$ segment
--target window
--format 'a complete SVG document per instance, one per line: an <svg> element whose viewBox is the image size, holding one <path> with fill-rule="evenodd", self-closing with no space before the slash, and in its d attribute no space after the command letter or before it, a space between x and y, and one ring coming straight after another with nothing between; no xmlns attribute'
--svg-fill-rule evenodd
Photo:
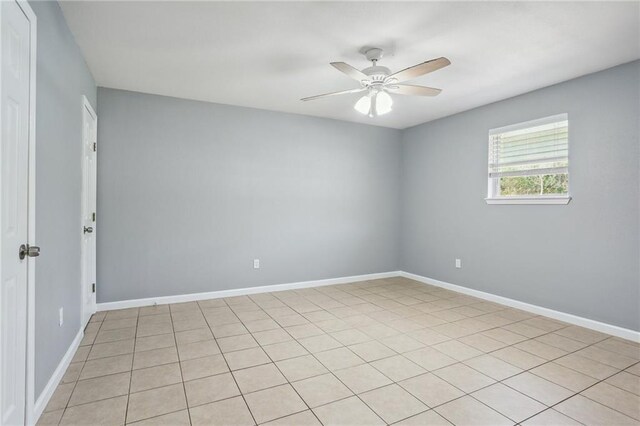
<svg viewBox="0 0 640 426"><path fill-rule="evenodd" d="M486 200L488 204L567 204L569 200L568 114L561 114L553 116L490 130L489 139L488 196Z"/></svg>

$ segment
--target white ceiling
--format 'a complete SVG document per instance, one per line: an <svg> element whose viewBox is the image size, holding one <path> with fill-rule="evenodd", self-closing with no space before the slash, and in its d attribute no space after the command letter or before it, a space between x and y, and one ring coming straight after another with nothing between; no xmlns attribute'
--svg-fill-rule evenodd
<svg viewBox="0 0 640 426"><path fill-rule="evenodd" d="M61 4L66 19L99 86L338 119L396 128L404 128L637 59L640 55L640 2L355 2L158 2L68 1ZM352 107L359 95L348 95L303 103L300 98L327 92L358 87L356 83L331 67L329 61L344 61L360 69L370 65L358 51L364 46L379 46L388 52L380 63L395 71L432 58L446 56L453 62L449 67L419 78L412 82L444 89L436 98L394 96L394 111L386 115L371 119L356 112Z"/></svg>

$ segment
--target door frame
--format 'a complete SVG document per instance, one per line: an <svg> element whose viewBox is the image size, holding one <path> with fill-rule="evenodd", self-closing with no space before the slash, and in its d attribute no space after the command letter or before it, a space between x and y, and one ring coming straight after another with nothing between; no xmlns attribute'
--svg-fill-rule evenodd
<svg viewBox="0 0 640 426"><path fill-rule="evenodd" d="M84 149L87 147L84 147L84 111L86 108L95 120L95 138L97 144L97 131L98 117L93 107L85 95L83 95L81 105L82 103L81 110L83 123L82 130L83 134L82 139L83 148L81 158L81 167L83 178L84 179ZM84 321L86 312L84 300L84 293L87 289L85 283L83 282L84 276L84 270L85 266L84 262L83 243L83 233L80 234L81 252L81 274L80 278L81 284L81 329L84 329L88 323ZM84 181L83 180L81 191L81 221L79 229L80 231L84 225L83 210L83 205L82 205L85 195ZM97 309L96 298L96 293L93 293L92 300L92 304L90 308L91 314L95 313ZM97 149L96 151L96 173L97 171ZM96 199L97 197L97 177L96 179ZM97 255L96 257L96 269L97 267ZM97 238L97 235L93 238Z"/></svg>
<svg viewBox="0 0 640 426"><path fill-rule="evenodd" d="M35 246L36 226L36 106L36 80L37 58L37 18L33 10L26 0L14 0L28 19L30 26L30 36L29 59L30 66L29 85L29 126L28 149L28 194L27 201L28 205L27 236L27 244ZM26 352L25 419L28 424L35 423L34 411L35 399L35 282L36 261L32 260L27 260L27 321ZM0 50L2 45L0 40Z"/></svg>

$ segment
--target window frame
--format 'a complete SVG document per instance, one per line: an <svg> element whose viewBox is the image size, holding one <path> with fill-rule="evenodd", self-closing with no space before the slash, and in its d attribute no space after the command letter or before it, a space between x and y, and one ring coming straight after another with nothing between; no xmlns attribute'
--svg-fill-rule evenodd
<svg viewBox="0 0 640 426"><path fill-rule="evenodd" d="M568 204L572 198L571 193L571 181L570 177L567 186L567 193L555 195L550 194L538 195L512 196L499 196L499 177L489 177L489 170L487 170L487 179L488 179L486 203L491 204L503 205L508 204L520 205L533 204L547 205L552 204ZM489 142L487 145L487 165L489 165L490 160L491 134L524 129L551 122L567 120L567 129L569 130L570 126L568 113L561 113L554 115L491 129L487 133ZM567 147L568 151L567 158L567 174L570 175L571 160L570 157L570 141L568 136L567 141Z"/></svg>

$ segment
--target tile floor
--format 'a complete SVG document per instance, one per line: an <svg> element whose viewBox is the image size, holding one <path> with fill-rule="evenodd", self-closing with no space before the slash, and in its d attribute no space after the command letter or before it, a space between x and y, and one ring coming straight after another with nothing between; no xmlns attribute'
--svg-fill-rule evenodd
<svg viewBox="0 0 640 426"><path fill-rule="evenodd" d="M640 424L640 345L631 342L400 277L333 286L103 312L93 316L75 357L38 424L125 425L253 425L351 425L405 424L410 425L499 425L506 424L541 425L617 425Z"/></svg>

